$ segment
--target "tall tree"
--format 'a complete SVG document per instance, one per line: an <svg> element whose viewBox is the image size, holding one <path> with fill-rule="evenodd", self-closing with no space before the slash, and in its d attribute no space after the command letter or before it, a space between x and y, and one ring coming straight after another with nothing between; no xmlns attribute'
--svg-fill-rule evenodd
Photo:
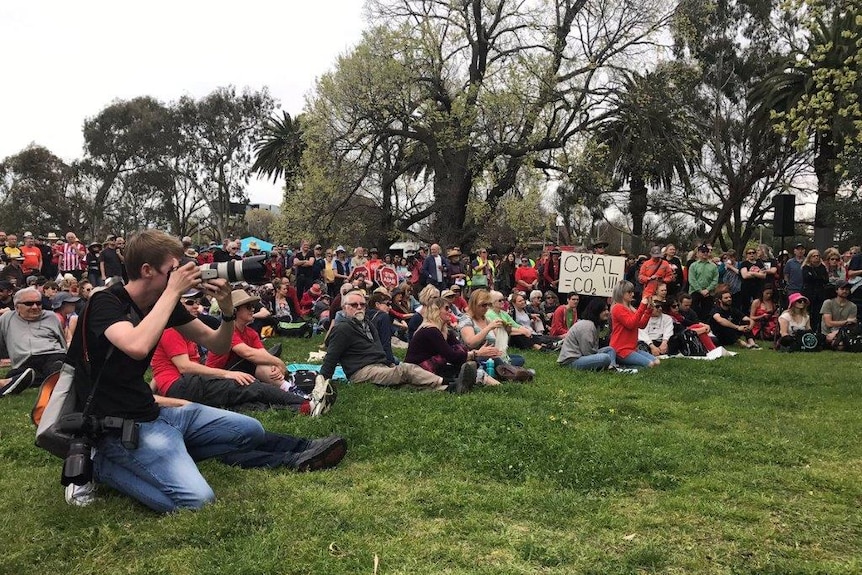
<svg viewBox="0 0 862 575"><path fill-rule="evenodd" d="M114 202L116 195L122 193L125 176L153 168L159 159L163 157L177 133L172 128L169 110L159 101L150 97L139 97L125 101L115 101L93 117L86 120L83 129L85 154L79 166L85 183L93 187L89 191L93 199L90 220L94 233L101 233L105 210Z"/></svg>
<svg viewBox="0 0 862 575"><path fill-rule="evenodd" d="M366 33L359 47L338 61L335 72L320 79L307 114L319 116L331 132L331 141L345 144L332 148L359 163L360 173L371 163L384 161L379 152L384 141L398 140L406 158L422 160L425 175L433 186L427 206L405 217L400 223L405 228L430 215L436 238L449 245L468 245L476 233L477 222L467 221L467 205L473 196L493 208L509 193L517 193L518 174L523 168L557 169L554 154L590 123L590 110L599 110L607 93L602 84L609 70L651 48L657 31L665 25L673 7L657 0L546 0L530 3L517 0L482 1L378 0L369 6L376 27ZM392 171L409 180L416 172L402 164Z"/></svg>
<svg viewBox="0 0 862 575"><path fill-rule="evenodd" d="M293 189L298 185L301 166L302 153L305 148L303 140L302 115L293 118L286 112L282 112L282 117L269 118L264 124L261 137L254 145L255 161L251 170L274 181L284 177L286 188Z"/></svg>
<svg viewBox="0 0 862 575"><path fill-rule="evenodd" d="M597 129L596 136L597 143L608 147L615 173L629 184L629 211L632 221L632 251L640 253L642 246L643 223L648 207L648 185L669 189L676 178L689 188L689 173L697 164L701 155L702 137L696 115L691 105L693 90L690 76L685 68L672 64L667 64L644 74L633 73L624 75L621 88L612 95L612 107Z"/></svg>
<svg viewBox="0 0 862 575"><path fill-rule="evenodd" d="M188 96L181 98L176 105L180 136L184 142L189 160L183 168L182 176L194 187L209 209L209 216L221 237L225 237L233 221L232 203L247 203L246 186L250 178L254 143L260 140L265 120L272 114L275 104L267 89L256 91L246 89L238 95L233 86L219 88L198 101Z"/></svg>
<svg viewBox="0 0 862 575"><path fill-rule="evenodd" d="M0 227L10 231L30 230L35 234L42 234L53 231L63 233L69 229L80 230L82 206L79 202L80 198L74 192L74 169L43 146L31 145L17 154L5 158L0 164Z"/></svg>
<svg viewBox="0 0 862 575"><path fill-rule="evenodd" d="M766 78L755 94L778 132L788 137L798 149L810 148L814 153L813 166L817 179L817 203L814 226L815 243L821 250L831 245L834 239L836 194L847 169L841 158L853 158L862 146L862 107L859 100L862 92L862 4L859 0L795 0L787 4L791 17L799 21L804 42L801 46L794 46L790 53L773 63L775 72Z"/></svg>

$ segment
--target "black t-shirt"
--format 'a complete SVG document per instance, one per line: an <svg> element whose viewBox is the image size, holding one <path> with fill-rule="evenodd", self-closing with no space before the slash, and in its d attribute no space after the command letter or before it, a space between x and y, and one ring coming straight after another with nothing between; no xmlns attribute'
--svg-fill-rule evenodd
<svg viewBox="0 0 862 575"><path fill-rule="evenodd" d="M82 406L90 393L91 385L103 370L103 375L93 399L92 414L99 417L113 416L140 421L152 421L158 416L159 410L152 393L143 376L149 366L155 347L145 359L135 360L118 349L114 350L106 365L104 360L111 345L104 334L108 327L121 321L128 321L137 326L144 315L132 301L124 287L118 284L102 292L91 295L89 308L79 320L66 359L76 367L75 389ZM194 319L182 305L178 303L167 323L167 328L186 324ZM91 377L87 379L83 361L83 331L85 324L91 371Z"/></svg>
<svg viewBox="0 0 862 575"><path fill-rule="evenodd" d="M104 248L101 254L101 258L104 265L106 278L123 275L122 263L115 248Z"/></svg>
<svg viewBox="0 0 862 575"><path fill-rule="evenodd" d="M313 266L297 266L296 271L296 275L297 279L304 277L309 279L313 278ZM303 261L314 260L313 252L298 252L294 257L294 261Z"/></svg>
<svg viewBox="0 0 862 575"><path fill-rule="evenodd" d="M764 280L756 277L741 278L741 291L748 296L753 297L757 297L761 292ZM762 260L758 259L753 262L746 260L741 263L738 267L740 271L740 276L742 277L742 269L746 270L750 272L757 272L764 271L765 266Z"/></svg>
<svg viewBox="0 0 862 575"><path fill-rule="evenodd" d="M719 305L715 305L710 313L710 322L712 326L726 329L728 329L721 325L713 318L716 314L725 319L730 321L738 326L743 324L744 320L743 321L744 316L740 311L731 306L729 309L724 309Z"/></svg>

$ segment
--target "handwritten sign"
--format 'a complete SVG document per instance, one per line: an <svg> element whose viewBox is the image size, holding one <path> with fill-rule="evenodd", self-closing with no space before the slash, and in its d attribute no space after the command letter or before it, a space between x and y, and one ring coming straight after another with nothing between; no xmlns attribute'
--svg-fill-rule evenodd
<svg viewBox="0 0 862 575"><path fill-rule="evenodd" d="M580 294L610 297L615 286L624 279L626 258L601 254L568 252L562 251L560 259L560 274L558 291L564 293L575 291Z"/></svg>

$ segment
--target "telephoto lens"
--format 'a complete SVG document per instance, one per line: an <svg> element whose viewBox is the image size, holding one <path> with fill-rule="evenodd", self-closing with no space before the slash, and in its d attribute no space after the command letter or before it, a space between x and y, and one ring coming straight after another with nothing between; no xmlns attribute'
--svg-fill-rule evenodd
<svg viewBox="0 0 862 575"><path fill-rule="evenodd" d="M80 486L85 484L92 480L92 473L91 446L88 440L81 438L76 438L71 442L69 450L64 462L61 479L61 485L66 486L73 483Z"/></svg>
<svg viewBox="0 0 862 575"><path fill-rule="evenodd" d="M207 264L200 266L202 274L202 280L217 278L222 278L231 283L244 282L251 284L259 284L264 282L265 278L265 269L264 265L265 255L259 255L237 260Z"/></svg>

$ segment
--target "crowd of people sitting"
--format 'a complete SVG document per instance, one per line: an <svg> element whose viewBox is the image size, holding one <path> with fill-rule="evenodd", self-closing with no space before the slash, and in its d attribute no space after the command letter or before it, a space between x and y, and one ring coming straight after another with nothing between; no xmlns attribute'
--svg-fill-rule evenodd
<svg viewBox="0 0 862 575"><path fill-rule="evenodd" d="M243 252L237 239L195 247L187 236L181 240L150 230L126 241L112 235L86 246L70 231L64 241L51 234L41 239L25 232L25 246L18 248L16 235L6 234L0 283L0 353L11 369L0 383L0 395L20 393L69 363L78 366L88 350L98 370L119 381L96 406L99 413L153 425L154 437L165 433L156 423L167 412L187 423L172 422L187 431L195 427L169 409L201 405L202 420L217 430L233 424L255 437L194 446L186 433L172 439L172 450L183 442L190 458L158 480L146 479L130 468L130 451L107 437L96 451L96 478L160 511L203 505L213 497L190 459L214 456L234 465L312 469L335 466L347 450L341 437L307 440L268 434L256 424L220 409L285 408L315 417L327 413L337 397L332 382L339 365L349 382L462 393L511 381L530 381L535 375L521 350L555 353L558 365L572 369L628 373L659 366L663 359L675 355L702 355L734 345L754 349L766 345L789 350L799 333L815 333L825 346L842 349L855 328L862 260L858 248L820 252L800 244L775 259L767 245L747 249L740 263L732 250L719 254L703 243L681 260L675 246L653 246L647 255L626 258L626 279L617 283L610 298L560 291L560 249L546 249L535 259L521 250L500 257L479 248L472 257L434 244L406 257L360 248L325 248L303 240L295 250L283 244L264 254L254 241ZM322 365L310 384L301 386L280 357L280 346L265 348L269 336L308 336L325 332ZM256 284L200 279L200 265L238 260L263 255L264 274ZM89 493L74 489L66 492L69 502L86 501ZM608 244L599 241L588 249L604 256ZM165 454L155 438L148 453L154 457ZM146 369L152 368L152 383L143 380ZM405 348L403 361L392 348Z"/></svg>

